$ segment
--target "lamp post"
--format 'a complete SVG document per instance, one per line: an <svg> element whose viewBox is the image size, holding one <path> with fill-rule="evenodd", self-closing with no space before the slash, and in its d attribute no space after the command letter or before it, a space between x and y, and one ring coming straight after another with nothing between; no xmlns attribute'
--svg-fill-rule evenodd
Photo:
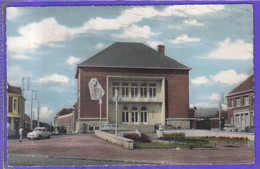
<svg viewBox="0 0 260 169"><path fill-rule="evenodd" d="M33 119L32 121L33 115L33 100L37 100L37 90L32 90L31 97L31 121L30 128L32 131L33 127Z"/></svg>
<svg viewBox="0 0 260 169"><path fill-rule="evenodd" d="M101 114L102 110L102 97L100 92L99 104L100 110L100 125L99 129L101 132L101 128L102 122L101 120L102 116Z"/></svg>
<svg viewBox="0 0 260 169"><path fill-rule="evenodd" d="M221 113L222 109L221 105L222 101L220 99L219 104L219 131L221 131Z"/></svg>
<svg viewBox="0 0 260 169"><path fill-rule="evenodd" d="M23 104L22 111L23 111L22 114L22 125L24 129L25 127L25 122L24 118L25 108L25 99L24 92L25 90L29 90L30 88L30 77L23 77L22 80L22 106Z"/></svg>
<svg viewBox="0 0 260 169"><path fill-rule="evenodd" d="M117 112L118 106L118 102L119 94L118 96L118 91L116 88L115 92L115 96L116 106L116 121L115 132L115 136L117 136L117 129L118 131L117 125L118 121L117 120Z"/></svg>

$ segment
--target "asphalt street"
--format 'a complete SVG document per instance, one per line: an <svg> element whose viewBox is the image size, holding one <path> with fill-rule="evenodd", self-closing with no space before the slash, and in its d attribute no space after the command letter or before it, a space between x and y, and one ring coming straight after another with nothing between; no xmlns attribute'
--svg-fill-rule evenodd
<svg viewBox="0 0 260 169"><path fill-rule="evenodd" d="M83 159L85 158L79 159L81 158L66 158L58 157L52 158L54 157L40 156L33 156L27 155L29 156L21 155L16 155L12 154L8 156L8 165L11 166L75 166L96 165L100 166L101 165L133 165L138 163L125 162L119 161L114 161L106 160L108 161L101 160ZM139 163L142 164L144 163Z"/></svg>

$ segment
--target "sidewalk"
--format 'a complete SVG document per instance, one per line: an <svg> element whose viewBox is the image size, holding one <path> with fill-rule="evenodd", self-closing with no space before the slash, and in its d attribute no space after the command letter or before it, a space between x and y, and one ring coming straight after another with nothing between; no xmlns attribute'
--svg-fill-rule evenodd
<svg viewBox="0 0 260 169"><path fill-rule="evenodd" d="M216 149L183 149L179 150L173 149L139 149L129 150L101 139L93 135L68 135L70 136L55 137L43 140L27 140L21 143L13 141L8 141L8 153L13 154L36 155L41 155L51 157L80 158L104 160L126 161L146 163L171 164L206 164L210 163L217 164L244 163L254 163L254 150L247 147L247 145L239 144L232 144L218 143Z"/></svg>

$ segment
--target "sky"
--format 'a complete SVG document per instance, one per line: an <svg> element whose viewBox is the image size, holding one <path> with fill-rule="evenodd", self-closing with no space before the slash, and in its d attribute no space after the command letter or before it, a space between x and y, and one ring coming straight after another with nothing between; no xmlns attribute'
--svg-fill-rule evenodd
<svg viewBox="0 0 260 169"><path fill-rule="evenodd" d="M222 95L227 95L230 91L253 73L253 9L251 4L231 4L227 5L167 5L145 6L83 6L43 7L7 7L7 80L10 85L21 86L23 77L31 77L30 90L25 90L26 106L25 110L26 114L31 115L31 90L37 90L37 97L40 103L40 121L50 123L61 108L72 108L77 98L76 93L77 89L75 76L76 70L76 65L82 62L116 42L139 42L156 49L158 44L165 44L165 55L191 68L189 78L190 107L204 108L217 107ZM34 103L35 114L37 108L37 102L35 99Z"/></svg>

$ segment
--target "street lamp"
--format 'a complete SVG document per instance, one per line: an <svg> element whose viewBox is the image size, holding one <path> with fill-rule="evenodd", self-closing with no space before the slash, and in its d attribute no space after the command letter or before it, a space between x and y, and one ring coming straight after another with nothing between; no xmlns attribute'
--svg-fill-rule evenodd
<svg viewBox="0 0 260 169"><path fill-rule="evenodd" d="M117 129L118 131L117 124L118 124L117 117L118 101L119 96L118 91L116 88L115 92L115 96L116 108L116 121L115 132L115 136L117 136Z"/></svg>
<svg viewBox="0 0 260 169"><path fill-rule="evenodd" d="M32 131L33 127L33 123L32 125L33 121L32 122L33 114L33 100L37 100L37 90L32 90L31 95L31 122L30 127Z"/></svg>

